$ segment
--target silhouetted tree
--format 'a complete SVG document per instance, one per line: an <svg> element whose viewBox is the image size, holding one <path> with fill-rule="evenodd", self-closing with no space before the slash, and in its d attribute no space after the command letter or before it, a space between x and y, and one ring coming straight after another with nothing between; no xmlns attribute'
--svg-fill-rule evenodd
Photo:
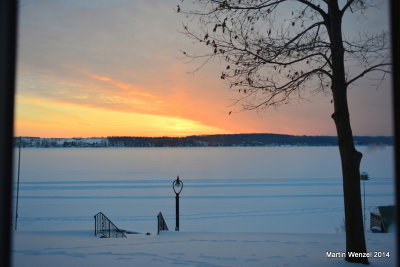
<svg viewBox="0 0 400 267"><path fill-rule="evenodd" d="M204 58L202 66L215 57L221 58L227 63L221 75L221 79L227 80L231 87L236 88L240 95L238 102L242 103L244 109L250 110L285 104L294 98L299 98L306 89L321 91L331 91L334 110L332 117L336 126L342 167L346 230L346 252L366 252L361 202L359 166L363 155L355 149L350 121L347 97L347 88L360 78L373 72L378 73L381 80L390 70L390 65L386 32L343 37L342 24L344 15L348 13L352 16L363 13L366 9L373 7L372 2L364 0L291 0L193 0L188 3L179 4L177 11L186 15L188 23L183 25L183 31L186 36L209 47L210 53L193 55L184 51L185 56L193 59ZM368 259L347 256L346 261L368 263Z"/></svg>

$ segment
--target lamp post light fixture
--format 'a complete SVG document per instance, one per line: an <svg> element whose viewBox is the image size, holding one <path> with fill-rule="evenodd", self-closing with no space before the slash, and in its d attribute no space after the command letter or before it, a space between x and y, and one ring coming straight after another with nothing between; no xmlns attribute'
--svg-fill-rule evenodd
<svg viewBox="0 0 400 267"><path fill-rule="evenodd" d="M179 176L177 176L177 179L173 181L173 189L176 195L176 224L175 231L179 231L179 195L182 190L183 186L183 182L179 179Z"/></svg>

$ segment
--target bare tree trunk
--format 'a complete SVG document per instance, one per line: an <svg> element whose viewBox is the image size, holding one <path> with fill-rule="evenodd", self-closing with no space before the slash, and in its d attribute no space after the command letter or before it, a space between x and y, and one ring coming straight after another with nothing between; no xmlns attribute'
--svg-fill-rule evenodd
<svg viewBox="0 0 400 267"><path fill-rule="evenodd" d="M365 253L366 249L361 200L360 175L360 165L362 154L355 149L350 121L347 98L347 86L345 78L344 57L344 49L343 45L341 24L342 18L337 1L329 1L328 18L327 25L331 41L332 63L333 74L332 88L334 107L334 112L332 115L336 126L342 167L343 183L345 216L346 238L346 261L369 264L367 257L351 257L348 252Z"/></svg>

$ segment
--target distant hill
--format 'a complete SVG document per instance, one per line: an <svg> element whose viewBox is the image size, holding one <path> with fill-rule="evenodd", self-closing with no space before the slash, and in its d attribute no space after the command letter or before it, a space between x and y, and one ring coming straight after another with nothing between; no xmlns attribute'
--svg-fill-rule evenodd
<svg viewBox="0 0 400 267"><path fill-rule="evenodd" d="M246 147L265 146L337 146L337 136L300 136L280 134L267 134L259 133L257 134L233 134L211 135L198 135L183 137L131 137L117 136L102 138L50 138L28 137L22 137L21 141L22 147L235 147L242 146ZM385 136L354 136L355 145L393 145L393 138ZM15 146L19 145L19 138L15 138Z"/></svg>

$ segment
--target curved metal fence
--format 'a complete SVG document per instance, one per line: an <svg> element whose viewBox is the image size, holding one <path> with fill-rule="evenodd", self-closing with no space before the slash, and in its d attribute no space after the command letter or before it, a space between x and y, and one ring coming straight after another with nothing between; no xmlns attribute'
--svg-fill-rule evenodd
<svg viewBox="0 0 400 267"><path fill-rule="evenodd" d="M101 212L99 212L94 216L95 222L95 235L101 235L101 237L110 238L115 238L126 237L126 236L123 231L122 231L109 219Z"/></svg>

